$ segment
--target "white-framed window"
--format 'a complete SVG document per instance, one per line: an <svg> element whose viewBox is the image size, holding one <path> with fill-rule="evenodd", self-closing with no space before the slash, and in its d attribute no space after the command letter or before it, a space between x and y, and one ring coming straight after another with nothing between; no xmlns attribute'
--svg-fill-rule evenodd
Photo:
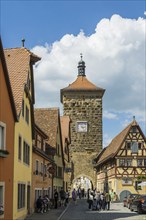
<svg viewBox="0 0 146 220"><path fill-rule="evenodd" d="M0 216L0 219L2 217L3 219L4 213L4 200L5 196L4 198L5 192L5 183L4 182L0 182L0 205L2 206L2 210L3 210Z"/></svg>
<svg viewBox="0 0 146 220"><path fill-rule="evenodd" d="M1 150L5 150L6 148L6 124L0 121L0 148Z"/></svg>
<svg viewBox="0 0 146 220"><path fill-rule="evenodd" d="M25 184L23 183L18 183L18 192L17 196L18 194L17 198L18 198L17 204L17 208L20 209L25 207L25 195L26 191L25 193L26 189Z"/></svg>

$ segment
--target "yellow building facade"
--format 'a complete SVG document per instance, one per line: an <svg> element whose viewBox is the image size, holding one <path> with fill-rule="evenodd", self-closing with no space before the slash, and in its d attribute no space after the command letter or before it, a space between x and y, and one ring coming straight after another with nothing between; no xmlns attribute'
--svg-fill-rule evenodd
<svg viewBox="0 0 146 220"><path fill-rule="evenodd" d="M18 121L15 125L14 146L14 167L13 182L14 180L13 187L13 197L12 201L13 209L13 220L18 219L24 219L27 215L27 214L31 212L32 207L31 206L31 197L32 175L32 141L34 137L34 127L33 129L34 121L33 105L34 103L34 94L33 71L33 67L32 67L34 63L41 59L30 52L30 51L23 47L22 48L6 49L5 54L7 64L9 72L10 80L12 87L13 94L17 113Z"/></svg>

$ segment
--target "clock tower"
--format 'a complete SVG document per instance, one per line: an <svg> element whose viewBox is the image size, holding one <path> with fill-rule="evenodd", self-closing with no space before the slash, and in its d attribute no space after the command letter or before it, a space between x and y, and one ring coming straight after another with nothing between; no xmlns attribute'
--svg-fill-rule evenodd
<svg viewBox="0 0 146 220"><path fill-rule="evenodd" d="M61 89L61 101L63 105L63 112L64 116L69 116L71 121L70 126L70 132L71 142L69 146L69 151L72 163L72 169L73 173L71 181L72 187L74 183L77 179L82 177L82 179L87 178L92 182L93 187L96 187L96 179L93 167L92 161L102 149L102 98L104 94L105 90L102 88L98 87L89 81L86 77L85 72L85 67L86 69L85 63L82 59L82 54L81 59L78 64L78 74L77 79L66 88Z"/></svg>

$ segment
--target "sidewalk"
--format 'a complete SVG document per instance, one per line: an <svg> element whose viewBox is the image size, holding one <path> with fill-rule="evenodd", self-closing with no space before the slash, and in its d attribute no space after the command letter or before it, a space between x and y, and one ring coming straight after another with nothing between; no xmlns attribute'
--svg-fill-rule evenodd
<svg viewBox="0 0 146 220"><path fill-rule="evenodd" d="M68 206L64 207L66 206L62 206L60 207L56 208L58 209L52 209L47 212L42 214L43 213L34 213L26 218L25 220L50 220L48 219L53 220L57 220L61 219L59 218L61 215L63 213L67 210Z"/></svg>

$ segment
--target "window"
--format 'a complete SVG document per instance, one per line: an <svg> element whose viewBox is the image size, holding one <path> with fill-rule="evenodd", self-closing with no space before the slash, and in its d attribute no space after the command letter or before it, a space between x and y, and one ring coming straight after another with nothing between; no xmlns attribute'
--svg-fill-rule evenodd
<svg viewBox="0 0 146 220"><path fill-rule="evenodd" d="M22 140L21 136L19 136L18 141L18 159L21 160L22 152Z"/></svg>
<svg viewBox="0 0 146 220"><path fill-rule="evenodd" d="M58 167L58 177L62 178L62 167Z"/></svg>
<svg viewBox="0 0 146 220"><path fill-rule="evenodd" d="M131 142L127 142L126 145L127 150L130 150L131 148Z"/></svg>
<svg viewBox="0 0 146 220"><path fill-rule="evenodd" d="M30 148L28 144L24 141L23 144L23 162L29 165L30 163Z"/></svg>
<svg viewBox="0 0 146 220"><path fill-rule="evenodd" d="M132 133L136 133L137 131L137 127L135 126L133 126L131 130Z"/></svg>
<svg viewBox="0 0 146 220"><path fill-rule="evenodd" d="M40 196L44 195L43 194L43 190L41 189L35 189L35 202L39 197Z"/></svg>
<svg viewBox="0 0 146 220"><path fill-rule="evenodd" d="M137 162L137 166L143 166L143 159L138 159Z"/></svg>
<svg viewBox="0 0 146 220"><path fill-rule="evenodd" d="M127 159L126 161L125 159L125 166L131 166L132 164L132 160L131 159Z"/></svg>
<svg viewBox="0 0 146 220"><path fill-rule="evenodd" d="M132 185L132 178L124 177L122 179L122 185Z"/></svg>
<svg viewBox="0 0 146 220"><path fill-rule="evenodd" d="M6 146L6 124L5 124L2 122L0 122L0 149L5 150Z"/></svg>
<svg viewBox="0 0 146 220"><path fill-rule="evenodd" d="M135 190L141 190L141 186L138 186L139 183L141 183L141 181L135 181Z"/></svg>
<svg viewBox="0 0 146 220"><path fill-rule="evenodd" d="M39 166L39 162L40 161L36 160L36 167L35 174L38 175Z"/></svg>
<svg viewBox="0 0 146 220"><path fill-rule="evenodd" d="M60 148L58 143L57 147L58 145L57 149L58 147L58 155L60 155Z"/></svg>
<svg viewBox="0 0 146 220"><path fill-rule="evenodd" d="M22 115L24 118L24 100L22 100Z"/></svg>
<svg viewBox="0 0 146 220"><path fill-rule="evenodd" d="M1 204L4 209L4 183L0 183L0 206ZM3 213L2 212L2 214L3 214Z"/></svg>
<svg viewBox="0 0 146 220"><path fill-rule="evenodd" d="M48 166L44 165L44 175L47 176L47 167Z"/></svg>
<svg viewBox="0 0 146 220"><path fill-rule="evenodd" d="M125 160L124 159L120 159L119 162L119 166L125 166Z"/></svg>
<svg viewBox="0 0 146 220"><path fill-rule="evenodd" d="M146 168L146 159L144 159L144 165Z"/></svg>
<svg viewBox="0 0 146 220"><path fill-rule="evenodd" d="M138 143L138 148L139 150L143 148L143 143Z"/></svg>
<svg viewBox="0 0 146 220"><path fill-rule="evenodd" d="M27 106L26 107L26 112L25 119L27 123L28 125L29 123L29 110Z"/></svg>
<svg viewBox="0 0 146 220"><path fill-rule="evenodd" d="M137 142L133 142L132 145L131 149L132 153L138 153L138 143Z"/></svg>
<svg viewBox="0 0 146 220"><path fill-rule="evenodd" d="M18 184L18 207L17 205L18 209L20 209L25 207L25 184Z"/></svg>
<svg viewBox="0 0 146 220"><path fill-rule="evenodd" d="M43 163L41 161L41 173L40 173L42 177L43 173Z"/></svg>

